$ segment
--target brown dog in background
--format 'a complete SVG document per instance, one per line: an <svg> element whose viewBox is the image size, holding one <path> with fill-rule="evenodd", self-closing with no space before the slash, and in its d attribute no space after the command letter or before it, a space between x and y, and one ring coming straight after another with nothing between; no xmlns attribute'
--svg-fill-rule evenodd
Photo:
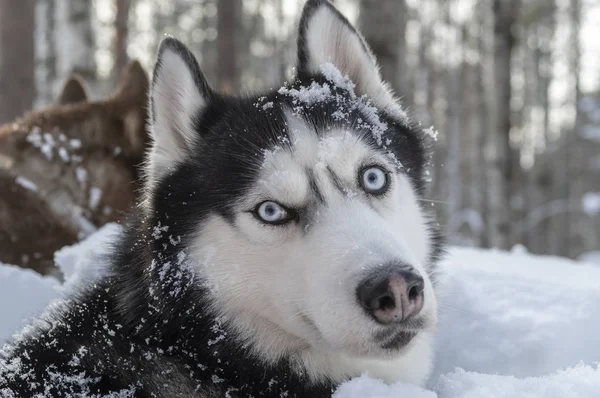
<svg viewBox="0 0 600 398"><path fill-rule="evenodd" d="M139 173L137 167L141 163L147 139L145 131L148 78L138 61L133 61L124 69L115 93L105 100L89 101L82 81L74 76L68 80L55 104L26 114L22 118L0 127L0 262L31 268L43 274L54 273L53 256L55 251L78 240L108 222L118 221L134 203L138 186Z"/></svg>

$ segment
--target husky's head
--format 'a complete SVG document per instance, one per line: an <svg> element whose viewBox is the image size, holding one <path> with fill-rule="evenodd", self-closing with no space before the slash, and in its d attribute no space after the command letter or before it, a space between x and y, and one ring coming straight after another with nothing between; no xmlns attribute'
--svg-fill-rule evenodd
<svg viewBox="0 0 600 398"><path fill-rule="evenodd" d="M263 357L272 360L297 352L305 362L320 361L309 353L370 360L406 357L428 338L436 322L436 299L432 277L437 247L436 235L420 205L426 162L423 131L410 122L379 74L377 64L363 38L328 1L311 0L304 9L299 32L297 75L293 82L273 92L254 98L230 98L211 90L191 52L180 42L167 37L161 45L151 91L151 129L154 141L148 164L148 205L158 231L166 231L172 245L179 243L210 295L212 307L223 319L228 319L244 341Z"/></svg>

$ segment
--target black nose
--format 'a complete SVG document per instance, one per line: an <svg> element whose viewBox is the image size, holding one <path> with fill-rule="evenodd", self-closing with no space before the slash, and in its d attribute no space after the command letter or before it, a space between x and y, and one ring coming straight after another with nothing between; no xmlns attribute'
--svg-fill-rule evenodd
<svg viewBox="0 0 600 398"><path fill-rule="evenodd" d="M358 286L356 292L359 302L379 323L386 324L403 321L415 316L421 311L424 301L424 279L410 267L404 266L379 267L365 278Z"/></svg>

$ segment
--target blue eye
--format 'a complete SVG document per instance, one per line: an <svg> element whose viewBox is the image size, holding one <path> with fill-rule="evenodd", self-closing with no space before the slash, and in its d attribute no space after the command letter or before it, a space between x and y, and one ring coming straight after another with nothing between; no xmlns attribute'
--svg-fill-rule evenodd
<svg viewBox="0 0 600 398"><path fill-rule="evenodd" d="M281 205L273 201L266 201L261 203L256 207L255 212L255 216L260 220L264 222L269 224L278 225L286 223L290 221L294 218L294 214Z"/></svg>
<svg viewBox="0 0 600 398"><path fill-rule="evenodd" d="M381 168L377 166L370 166L365 168L361 170L360 182L364 190L368 193L375 195L380 195L386 192L389 186L389 178L387 173Z"/></svg>

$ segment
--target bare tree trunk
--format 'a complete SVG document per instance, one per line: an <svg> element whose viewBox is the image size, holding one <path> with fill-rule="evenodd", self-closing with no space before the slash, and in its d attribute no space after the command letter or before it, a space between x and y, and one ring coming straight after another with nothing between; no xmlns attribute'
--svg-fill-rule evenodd
<svg viewBox="0 0 600 398"><path fill-rule="evenodd" d="M240 0L218 0L217 5L217 29L218 33L217 40L218 55L217 56L217 69L219 89L224 92L229 93L234 92L239 90L239 75L237 61L237 34L236 34L242 11Z"/></svg>
<svg viewBox="0 0 600 398"><path fill-rule="evenodd" d="M36 89L35 108L39 108L47 105L53 102L56 94L55 89L62 83L57 81L57 71L56 67L57 57L56 42L54 38L55 28L55 0L37 0L35 7L36 20L35 27L35 57L36 61L35 70L35 79Z"/></svg>
<svg viewBox="0 0 600 398"><path fill-rule="evenodd" d="M34 37L35 15L35 0L29 0L17 1L13 0L0 0L0 125L11 120L32 108L35 96L35 44Z"/></svg>
<svg viewBox="0 0 600 398"><path fill-rule="evenodd" d="M479 59L475 67L475 72L473 77L475 90L473 90L471 101L474 106L468 108L471 113L472 121L470 131L473 153L473 163L471 167L472 179L473 180L469 194L472 207L480 217L481 224L478 233L475 237L475 243L481 246L487 246L487 235L483 226L487 224L487 216L485 196L486 187L486 183L484 151L484 132L486 129L486 123L490 118L491 111L485 97L485 90L483 67L484 69L484 61L488 54L488 50L485 39L486 29L483 5L478 4L477 10L478 16L477 18L476 41L474 45L479 55Z"/></svg>
<svg viewBox="0 0 600 398"><path fill-rule="evenodd" d="M437 219L441 221L446 228L449 218L447 197L448 199L448 183L444 177L447 157L448 145L448 138L446 133L439 133L437 139L433 159L434 166L432 176L434 183L432 190L433 199L442 202L442 206L433 204L436 209L436 213ZM432 122L433 126L446 126L446 116L442 105L444 97L443 86L444 81L443 76L443 71L437 65L433 59L430 65L430 79L428 99L428 108L432 114Z"/></svg>
<svg viewBox="0 0 600 398"><path fill-rule="evenodd" d="M537 135L536 150L533 168L531 172L531 197L528 210L530 214L552 198L551 168L548 162L548 158L541 153L541 149L545 149L549 147L551 130L550 117L550 85L552 81L552 45L556 28L556 22L555 17L556 5L553 1L548 3L544 19L537 24L535 32L536 44L534 63L536 68L537 82L536 101L537 107L543 111L541 118L537 123L541 133ZM544 219L534 226L526 226L531 251L537 253L547 253L551 243L550 239L552 232L550 220Z"/></svg>
<svg viewBox="0 0 600 398"><path fill-rule="evenodd" d="M462 208L462 195L464 179L461 172L462 127L461 123L462 105L462 80L463 56L459 53L456 65L446 65L446 94L446 131L448 146L447 145L446 172L445 178L448 188L448 235L451 243L459 244L464 242L458 240L459 230L463 221L463 217L460 213ZM461 52L459 48L453 48L456 44L463 46L462 37L463 33L461 27L455 26L451 14L451 3L447 1L445 12L446 23L449 35L457 35L456 43L448 36L446 50L450 53Z"/></svg>
<svg viewBox="0 0 600 398"><path fill-rule="evenodd" d="M403 98L407 105L412 106L411 94L409 89L408 76L408 70L406 62L406 41L405 34L407 19L407 9L405 0L360 0L359 25L362 33L378 60L383 77L392 87L399 97Z"/></svg>
<svg viewBox="0 0 600 398"><path fill-rule="evenodd" d="M566 200L570 201L574 199L580 189L578 182L578 171L583 169L582 161L577 144L577 136L582 124L581 111L581 100L582 96L581 91L580 73L581 65L581 43L579 37L581 26L581 9L582 5L580 0L570 0L570 6L571 42L570 67L573 74L573 102L575 117L573 121L573 126L570 137L566 137L565 142L565 150L566 158L564 164L564 185L565 189L564 196ZM565 236L560 254L566 256L573 257L578 253L577 246L579 246L576 227L579 216L567 211L564 215L565 228L564 232Z"/></svg>
<svg viewBox="0 0 600 398"><path fill-rule="evenodd" d="M274 42L277 66L277 77L275 81L275 86L287 79L287 71L288 59L286 59L286 55L289 50L289 46L284 36L284 30L282 26L284 22L284 9L283 0L276 0L275 3L276 13L278 21L278 33L274 39L280 42Z"/></svg>
<svg viewBox="0 0 600 398"><path fill-rule="evenodd" d="M520 163L527 155L530 145L531 130L532 92L535 87L535 80L531 72L531 52L528 46L521 45L514 48L512 52L511 67L511 76L527 83L511 87L511 102L515 105L511 115L511 139L515 143L509 147L511 152L510 156L512 175L509 182L510 218L510 227L509 246L516 244L525 244L526 239L519 224L525 219L524 208L526 200L525 194L527 185L524 171ZM520 25L515 24L513 28L518 36L527 38L529 32Z"/></svg>
<svg viewBox="0 0 600 398"><path fill-rule="evenodd" d="M521 193L522 202L515 219L515 227L513 231L514 241L520 243L531 251L532 243L530 240L530 235L524 227L524 221L535 206L535 197L536 189L533 170L533 163L535 155L535 145L536 135L540 126L536 117L536 96L538 91L539 77L537 70L537 50L536 46L519 46L522 54L523 72L523 81L528 82L522 89L522 98L523 102L520 107L521 147L523 163ZM529 40L537 40L535 26L532 30L522 26L521 34Z"/></svg>
<svg viewBox="0 0 600 398"><path fill-rule="evenodd" d="M484 178L486 183L482 186L484 198L483 201L483 207L485 227L482 239L482 243L484 247L493 247L492 236L494 232L493 224L495 221L492 211L491 197L493 193L493 188L489 179L494 169L494 155L496 119L496 105L497 97L494 86L494 39L493 34L494 17L491 2L481 2L479 9L482 28L480 38L479 48L481 56L482 92L484 105L483 106L486 110L486 118L482 122L482 126L487 133L483 135L483 158Z"/></svg>
<svg viewBox="0 0 600 398"><path fill-rule="evenodd" d="M513 28L518 14L519 0L494 0L493 4L494 46L494 90L496 98L495 103L495 125L488 143L488 197L489 207L488 222L490 245L502 249L508 249L510 244L511 196L511 190L514 174L510 142L511 118L511 66L512 54L515 43Z"/></svg>
<svg viewBox="0 0 600 398"><path fill-rule="evenodd" d="M431 84L430 62L428 51L432 35L430 26L426 25L424 21L420 21L418 55L417 66L417 70L415 74L415 100L413 105L417 116L417 120L421 122L425 128L430 127L432 122L431 114L432 110L428 108L429 98L429 92Z"/></svg>
<svg viewBox="0 0 600 398"><path fill-rule="evenodd" d="M115 77L119 76L123 69L128 64L127 46L128 40L128 23L130 6L131 0L116 0L115 34L114 49L114 56L115 62L113 68L113 74Z"/></svg>

